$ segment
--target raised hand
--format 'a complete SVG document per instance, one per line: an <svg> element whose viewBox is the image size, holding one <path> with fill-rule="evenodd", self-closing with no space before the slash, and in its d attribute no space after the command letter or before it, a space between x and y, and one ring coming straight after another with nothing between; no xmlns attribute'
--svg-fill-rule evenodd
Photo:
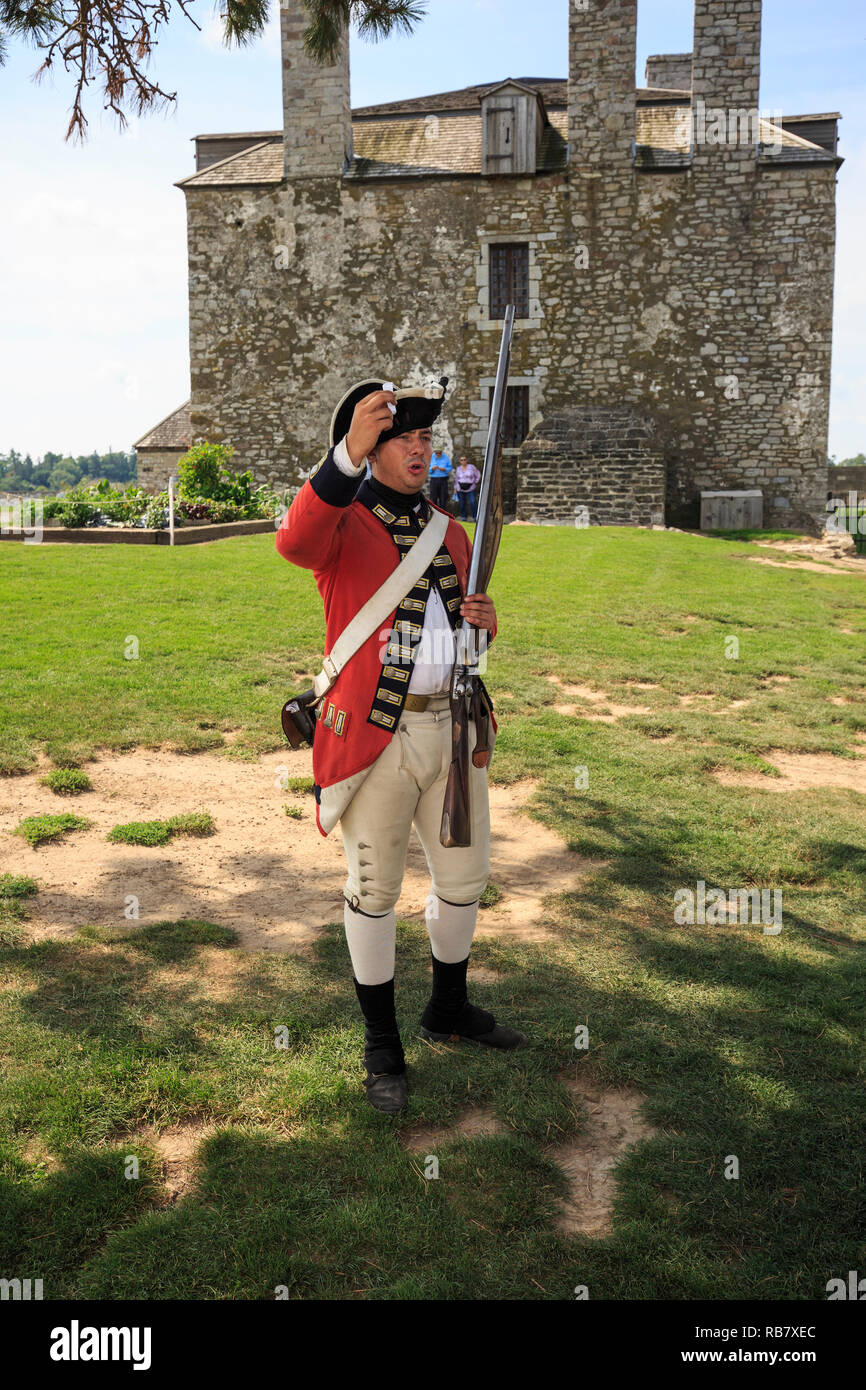
<svg viewBox="0 0 866 1390"><path fill-rule="evenodd" d="M394 391L374 391L361 399L354 408L351 425L347 437L347 448L352 464L357 467L376 446L380 434L391 428L394 417L388 403L396 407L396 396Z"/></svg>

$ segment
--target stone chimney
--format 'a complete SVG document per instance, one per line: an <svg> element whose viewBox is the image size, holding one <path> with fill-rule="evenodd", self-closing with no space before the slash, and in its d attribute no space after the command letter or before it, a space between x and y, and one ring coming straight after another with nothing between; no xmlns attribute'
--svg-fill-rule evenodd
<svg viewBox="0 0 866 1390"><path fill-rule="evenodd" d="M340 177L352 152L348 34L344 35L338 60L334 65L320 67L304 52L303 35L309 24L309 15L300 0L281 0L280 15L283 85L284 131L284 173L290 179L309 177Z"/></svg>
<svg viewBox="0 0 866 1390"><path fill-rule="evenodd" d="M693 108L700 99L708 107L730 110L743 109L758 109L760 68L761 0L695 0L692 75Z"/></svg>
<svg viewBox="0 0 866 1390"><path fill-rule="evenodd" d="M569 0L569 63L568 100L569 162L572 168L602 168L613 173L627 168L631 176L635 127L635 79L637 0Z"/></svg>
<svg viewBox="0 0 866 1390"><path fill-rule="evenodd" d="M645 83L647 87L689 91L691 87L692 61L692 53L678 54L650 55L646 60L645 69Z"/></svg>

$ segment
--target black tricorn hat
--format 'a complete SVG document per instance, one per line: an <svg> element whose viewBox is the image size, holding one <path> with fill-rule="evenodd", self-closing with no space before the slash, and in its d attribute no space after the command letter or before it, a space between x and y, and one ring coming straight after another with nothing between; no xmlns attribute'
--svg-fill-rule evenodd
<svg viewBox="0 0 866 1390"><path fill-rule="evenodd" d="M437 384L424 387L399 388L395 390L397 406L391 429L381 432L376 445L411 431L430 427L440 414L443 406L448 377L442 376ZM329 447L334 448L348 433L356 404L367 395L383 389L383 379L358 382L346 392L335 409L330 426Z"/></svg>

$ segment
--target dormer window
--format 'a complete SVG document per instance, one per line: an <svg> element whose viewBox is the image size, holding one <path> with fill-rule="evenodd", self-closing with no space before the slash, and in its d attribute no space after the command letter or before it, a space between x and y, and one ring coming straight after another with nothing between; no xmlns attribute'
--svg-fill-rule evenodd
<svg viewBox="0 0 866 1390"><path fill-rule="evenodd" d="M509 79L486 93L482 100L482 170L485 175L528 173L535 173L538 147L547 118L540 94L534 89Z"/></svg>

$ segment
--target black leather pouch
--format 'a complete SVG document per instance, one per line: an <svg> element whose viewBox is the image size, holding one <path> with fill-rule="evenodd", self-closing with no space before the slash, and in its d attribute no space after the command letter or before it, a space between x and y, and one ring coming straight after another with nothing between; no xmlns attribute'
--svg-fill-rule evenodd
<svg viewBox="0 0 866 1390"><path fill-rule="evenodd" d="M318 703L314 688L302 694L290 697L282 707L281 720L283 731L291 747L296 750L306 745L313 746L317 716L316 707Z"/></svg>

